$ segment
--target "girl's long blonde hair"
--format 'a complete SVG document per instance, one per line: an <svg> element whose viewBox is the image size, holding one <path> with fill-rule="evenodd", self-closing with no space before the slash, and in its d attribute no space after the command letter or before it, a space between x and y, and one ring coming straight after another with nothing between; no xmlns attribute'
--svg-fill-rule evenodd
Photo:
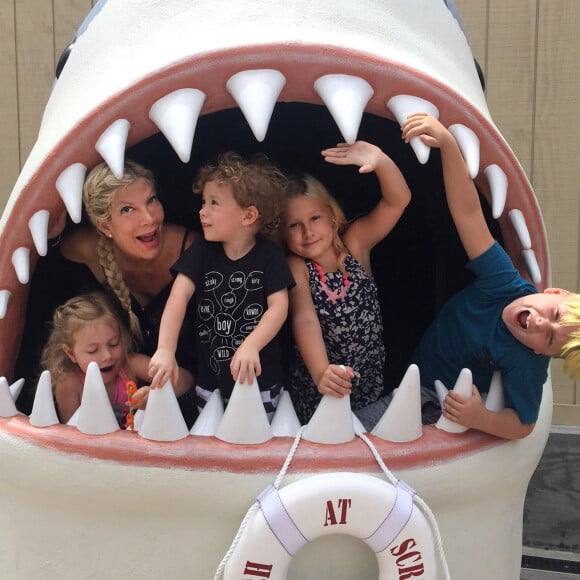
<svg viewBox="0 0 580 580"><path fill-rule="evenodd" d="M62 377L78 370L78 366L65 354L64 347L74 348L76 334L80 328L87 324L108 323L118 328L123 348L126 355L129 353L131 340L129 333L116 314L113 307L103 293L93 292L72 298L56 308L54 313L49 337L41 357L42 368L50 371L53 387Z"/></svg>
<svg viewBox="0 0 580 580"><path fill-rule="evenodd" d="M118 190L128 186L140 179L147 181L155 188L154 178L151 171L134 161L126 160L123 174L120 179L116 177L106 163L101 163L92 169L85 180L83 190L83 200L85 209L90 220L98 232L97 250L99 262L103 269L108 284L118 298L121 305L128 314L131 333L136 342L141 342L142 334L138 318L132 309L130 291L126 284L121 271L114 257L114 241L106 237L100 229L103 223L110 221L113 196Z"/></svg>
<svg viewBox="0 0 580 580"><path fill-rule="evenodd" d="M302 196L311 198L320 202L329 210L333 231L333 246L337 253L339 265L339 269L343 274L347 274L344 263L349 252L344 243L342 237L349 224L340 205L333 197L328 190L320 181L309 174L300 175L289 178L285 194L285 201ZM280 232L279 241L285 246L284 232Z"/></svg>

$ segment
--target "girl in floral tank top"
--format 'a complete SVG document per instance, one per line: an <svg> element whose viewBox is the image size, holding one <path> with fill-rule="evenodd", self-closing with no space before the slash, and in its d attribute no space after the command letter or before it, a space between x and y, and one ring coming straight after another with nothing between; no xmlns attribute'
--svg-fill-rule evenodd
<svg viewBox="0 0 580 580"><path fill-rule="evenodd" d="M339 205L319 181L309 175L291 180L287 193L281 228L281 236L290 254L288 261L297 284L289 293L291 322L298 356L290 369L287 384L302 424L311 418L323 394L338 397L350 395L353 411L363 407L381 397L383 386L383 374L385 354L382 333L383 329L377 293L370 266L370 250L389 233L396 224L410 200L410 191L400 171L391 159L377 146L361 141L350 144L339 144L334 148L323 150L322 154L327 162L338 165L357 165L361 174L374 171L380 183L382 198L370 213L348 224Z"/></svg>

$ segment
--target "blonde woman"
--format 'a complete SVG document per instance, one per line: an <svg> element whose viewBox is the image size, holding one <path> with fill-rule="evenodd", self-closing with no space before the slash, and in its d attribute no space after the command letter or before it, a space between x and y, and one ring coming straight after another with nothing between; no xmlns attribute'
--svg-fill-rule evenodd
<svg viewBox="0 0 580 580"><path fill-rule="evenodd" d="M191 244L197 234L181 226L165 223L163 206L157 196L153 174L139 163L127 160L122 178L118 179L104 162L96 166L88 173L83 190L84 207L93 227L80 227L65 236L60 245L63 256L72 261L84 264L109 295L121 306L124 317L139 351L150 356L156 349L160 319L173 283L170 267ZM193 339L193 325L184 325L179 341L177 356L178 364L190 372L195 373L195 353L191 346ZM191 425L197 413L192 391L178 401L187 423Z"/></svg>

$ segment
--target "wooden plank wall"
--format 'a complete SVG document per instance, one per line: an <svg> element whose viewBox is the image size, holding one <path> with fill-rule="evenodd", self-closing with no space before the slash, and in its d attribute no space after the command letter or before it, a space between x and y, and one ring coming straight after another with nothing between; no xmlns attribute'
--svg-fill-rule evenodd
<svg viewBox="0 0 580 580"><path fill-rule="evenodd" d="M22 166L35 141L45 104L49 96L57 62L63 50L70 42L76 30L97 0L0 0L0 95L0 203L3 208Z"/></svg>
<svg viewBox="0 0 580 580"><path fill-rule="evenodd" d="M580 0L455 0L474 54L485 74L489 107L496 123L514 150L534 186L545 220L551 252L553 285L580 291L580 164L577 160L580 141ZM0 208L4 205L35 139L60 54L96 0L0 0ZM554 423L580 425L580 383L573 383L562 374L560 361L554 361L552 367L555 404Z"/></svg>
<svg viewBox="0 0 580 580"><path fill-rule="evenodd" d="M485 72L487 86L486 91L490 111L497 125L516 154L533 185L544 217L550 249L552 269L552 285L580 291L580 165L577 160L580 141L580 2L575 0L456 0L473 53ZM553 423L580 425L580 382L574 383L563 374L561 361L553 360L552 367L555 406Z"/></svg>

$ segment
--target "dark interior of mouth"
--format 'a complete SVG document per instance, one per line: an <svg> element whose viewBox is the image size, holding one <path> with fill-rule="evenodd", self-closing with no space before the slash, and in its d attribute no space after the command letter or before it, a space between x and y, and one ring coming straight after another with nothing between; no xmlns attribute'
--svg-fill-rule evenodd
<svg viewBox="0 0 580 580"><path fill-rule="evenodd" d="M427 164L420 165L409 145L403 142L398 124L386 118L364 114L357 138L379 145L394 160L405 176L412 192L412 200L396 227L372 252L372 265L382 305L386 351L385 387L388 392L398 385L408 365L408 359L428 324L446 299L472 279L464 267L466 258L446 205L438 150L432 150ZM199 117L190 162L183 165L160 132L127 149L126 157L140 162L154 171L159 195L165 209L166 221L181 224L199 231L200 198L191 192L198 166L231 149L246 156L264 152L287 172L306 171L321 180L342 206L349 221L368 212L381 197L375 174L360 175L356 167L341 167L325 163L319 151L343 140L326 107L300 103L278 103L274 110L266 139L261 143L256 141L239 109L230 109ZM84 266L72 264L61 257L58 248L49 244L48 256L40 260L32 277L24 332L14 378L26 377L26 385L18 401L18 408L29 415L39 370L39 355L47 336L47 326L55 307L73 295L97 286ZM482 196L482 205L494 237L502 242L501 232L493 219L486 200ZM284 334L287 355L292 352L290 333L286 327Z"/></svg>
<svg viewBox="0 0 580 580"><path fill-rule="evenodd" d="M530 312L526 310L526 311L522 312L518 317L518 321L521 328L523 329L527 329L528 322L528 317L530 313Z"/></svg>

